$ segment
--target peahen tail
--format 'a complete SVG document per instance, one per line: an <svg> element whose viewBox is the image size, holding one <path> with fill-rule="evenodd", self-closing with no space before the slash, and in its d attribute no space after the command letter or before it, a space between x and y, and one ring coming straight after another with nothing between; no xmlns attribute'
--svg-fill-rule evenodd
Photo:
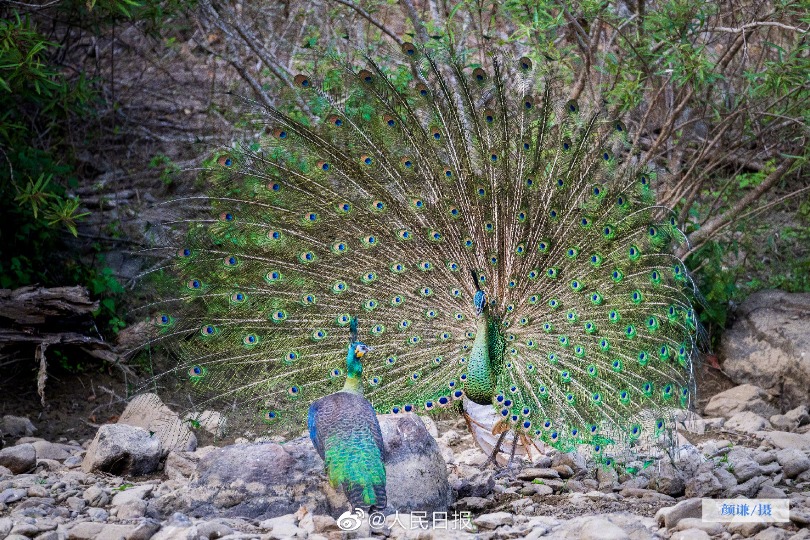
<svg viewBox="0 0 810 540"><path fill-rule="evenodd" d="M379 64L368 57L358 68L324 56L313 73L297 75L294 95L283 96L277 108L264 108L264 127L254 139L216 155L207 166L209 216L180 223L189 231L169 244L172 291L153 320L162 342L174 350L179 363L151 384L182 383L195 409L237 407L276 432L294 432L303 426L308 402L338 390L344 379L341 351L350 313L361 312L366 328L361 339L374 347L377 360L364 367L366 395L378 412L431 411L453 407L475 383L483 372L493 382L484 393L511 427L561 450L583 447L604 462L644 444L665 444L675 410L693 402L692 368L698 329L691 302L693 288L684 266L670 251L682 237L674 217L654 205L658 169L639 160L638 139L617 114L621 107L573 100L551 66L487 55L485 65L406 44L401 56ZM480 316L487 316L487 355L473 349ZM478 290L486 294L485 312L475 306Z"/></svg>

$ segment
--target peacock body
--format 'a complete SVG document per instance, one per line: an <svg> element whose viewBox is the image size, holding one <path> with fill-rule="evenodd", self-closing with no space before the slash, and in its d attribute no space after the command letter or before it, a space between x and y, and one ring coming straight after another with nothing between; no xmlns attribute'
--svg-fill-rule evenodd
<svg viewBox="0 0 810 540"><path fill-rule="evenodd" d="M640 161L625 124L611 110L572 99L550 68L537 67L528 57L513 61L489 55L484 66L405 44L402 55L383 64L367 59L359 70L325 56L315 73L295 77L295 92L281 98L285 108L263 109L264 128L255 140L220 153L211 160L207 198L214 210L211 216L194 220L170 247L177 291L154 319L161 340L175 351L179 363L151 383L171 380L188 388L196 410L237 407L274 432L302 429L309 402L339 390L344 379L341 338L354 313L360 313L367 329L361 339L374 347L376 359L363 369L367 397L377 412L427 412L458 408L463 399L493 408L498 428L565 451L580 447L601 462L628 455L634 448L663 444L674 424L673 411L690 405L697 328L690 300L693 288L682 263L670 251L680 236L675 220L654 206L655 169Z"/></svg>
<svg viewBox="0 0 810 540"><path fill-rule="evenodd" d="M309 408L307 421L310 438L325 464L328 479L333 486L343 488L352 507L370 507L385 508L387 501L385 483L384 448L380 426L373 408L363 397L362 368L361 359L369 349L364 343L357 341L357 321L352 319L352 339L349 344L346 361L346 380L341 391L323 397L313 402Z"/></svg>

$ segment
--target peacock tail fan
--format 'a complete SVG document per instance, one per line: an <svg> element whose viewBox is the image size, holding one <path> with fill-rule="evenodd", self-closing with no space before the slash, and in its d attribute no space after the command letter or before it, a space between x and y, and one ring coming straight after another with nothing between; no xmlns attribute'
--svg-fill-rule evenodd
<svg viewBox="0 0 810 540"><path fill-rule="evenodd" d="M573 101L551 67L538 68L530 59L487 56L487 66L467 65L463 59L406 44L401 53L380 64L367 57L358 67L324 56L316 73L298 75L282 109L263 108L263 125L255 140L215 154L207 168L209 216L189 223L187 235L164 247L174 254L170 267L174 289L153 320L159 338L176 354L177 365L150 382L153 386L166 378L182 382L195 408L245 412L275 433L303 430L308 404L342 386L351 313L361 318L360 339L374 348L363 358L365 395L378 412L438 411L456 406L464 394L467 364L477 325L473 297L478 286L485 292L503 344L493 405L513 428L563 451L580 447L600 461L666 442L674 424L674 412L693 403L693 373L698 327L691 304L694 288L681 261L671 253L672 244L683 239L674 219L655 205L656 168L640 162L623 121L604 110L603 104Z"/></svg>

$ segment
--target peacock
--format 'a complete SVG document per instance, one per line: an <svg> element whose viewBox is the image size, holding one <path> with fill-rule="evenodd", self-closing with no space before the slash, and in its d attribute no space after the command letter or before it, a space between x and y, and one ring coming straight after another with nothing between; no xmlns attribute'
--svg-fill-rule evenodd
<svg viewBox="0 0 810 540"><path fill-rule="evenodd" d="M310 404L307 422L310 437L318 453L324 460L328 479L333 486L343 488L352 507L370 507L385 508L387 503L385 483L384 448L381 430L373 406L363 398L362 364L361 360L370 348L358 340L357 319L353 317L350 322L351 339L346 359L346 380L341 391L323 397Z"/></svg>
<svg viewBox="0 0 810 540"><path fill-rule="evenodd" d="M324 53L309 72L296 75L292 91L279 93L277 107L263 107L254 139L217 152L206 164L206 196L179 200L183 206L203 200L209 214L177 221L177 230L159 248L171 254L163 278L169 290L154 308L155 340L172 350L176 363L150 381L150 386L179 386L189 397L194 412L216 409L230 415L231 428L241 414L272 433L294 433L304 427L308 404L340 389L344 381L341 338L357 312L367 328L359 339L374 347L375 357L362 371L366 397L378 413L466 413L474 436L497 435L496 454L506 433L512 443L582 452L596 463L628 462L672 444L678 411L694 403L694 372L700 328L692 305L696 292L684 265L671 251L684 238L673 215L655 204L655 186L664 172L644 161L616 107L572 98L554 64L485 51L472 57L408 43L381 62L365 56L358 67ZM348 382L360 384L350 361Z"/></svg>

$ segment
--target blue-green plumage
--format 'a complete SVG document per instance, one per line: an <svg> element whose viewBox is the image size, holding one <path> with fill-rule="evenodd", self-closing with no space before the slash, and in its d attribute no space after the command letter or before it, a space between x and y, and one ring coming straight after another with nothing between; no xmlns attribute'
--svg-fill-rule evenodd
<svg viewBox="0 0 810 540"><path fill-rule="evenodd" d="M318 453L324 460L328 479L333 486L343 488L352 507L371 507L384 508L387 503L385 484L384 449L381 431L374 409L362 395L362 365L359 360L369 347L356 340L356 320L352 319L352 341L349 345L347 356L347 379L342 390L317 400L310 406L308 414L308 425L310 437Z"/></svg>

